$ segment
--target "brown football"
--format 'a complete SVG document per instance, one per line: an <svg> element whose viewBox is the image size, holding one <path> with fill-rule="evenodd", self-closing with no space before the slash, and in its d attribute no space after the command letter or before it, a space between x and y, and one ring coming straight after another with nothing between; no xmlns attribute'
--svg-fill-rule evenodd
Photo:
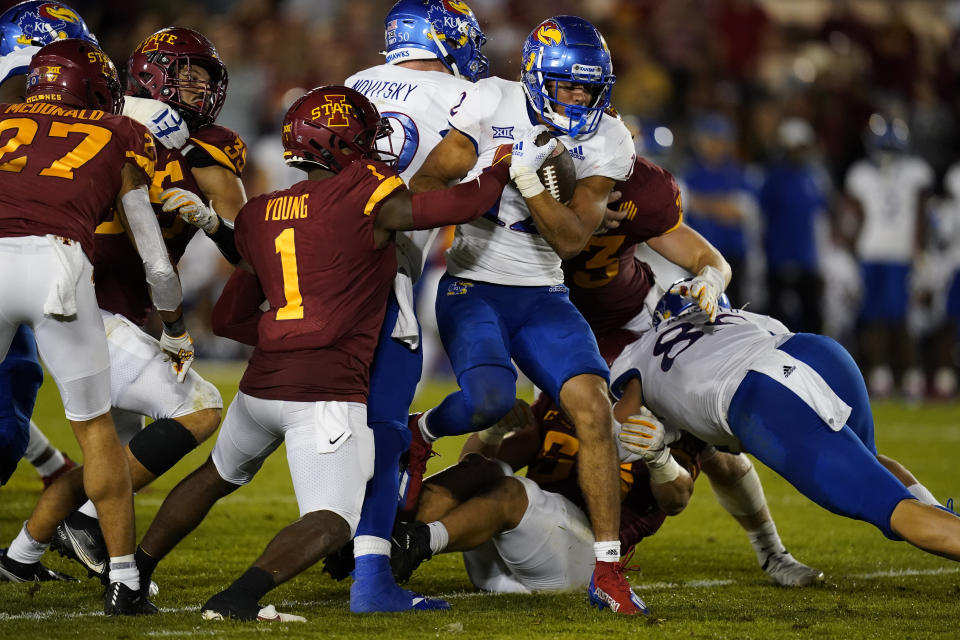
<svg viewBox="0 0 960 640"><path fill-rule="evenodd" d="M559 139L556 148L544 162L537 173L543 185L553 198L566 205L573 196L577 181L576 170L573 160L564 144ZM544 145L551 136L548 132L543 132L535 139L538 145Z"/></svg>

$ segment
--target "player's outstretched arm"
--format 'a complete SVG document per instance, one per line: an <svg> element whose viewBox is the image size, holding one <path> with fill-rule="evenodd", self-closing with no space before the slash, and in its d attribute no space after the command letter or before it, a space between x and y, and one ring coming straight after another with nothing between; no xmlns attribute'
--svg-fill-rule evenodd
<svg viewBox="0 0 960 640"><path fill-rule="evenodd" d="M471 139L456 129L451 129L436 147L431 151L418 171L410 180L409 187L412 192L436 191L445 189L453 182L459 181L473 168L477 161L478 156L476 147Z"/></svg>
<svg viewBox="0 0 960 640"><path fill-rule="evenodd" d="M671 262L685 269L693 274L698 274L705 266L710 266L718 270L723 277L724 287L729 284L732 274L729 264L718 250L708 241L704 237L684 223L680 223L677 227L663 235L648 239L647 243L649 247Z"/></svg>
<svg viewBox="0 0 960 640"><path fill-rule="evenodd" d="M601 176L590 176L579 180L569 205L564 205L553 198L546 190L532 197L525 199L538 231L562 259L572 259L585 247L591 236L603 222L608 198L615 183L612 179Z"/></svg>

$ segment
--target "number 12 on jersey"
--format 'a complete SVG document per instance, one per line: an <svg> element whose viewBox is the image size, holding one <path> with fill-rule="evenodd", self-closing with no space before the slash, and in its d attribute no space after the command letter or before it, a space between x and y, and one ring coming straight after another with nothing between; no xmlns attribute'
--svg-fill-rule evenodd
<svg viewBox="0 0 960 640"><path fill-rule="evenodd" d="M302 298L299 288L295 243L295 229L291 227L283 230L275 239L275 245L276 253L280 254L285 299L287 304L277 310L276 320L295 320L304 318L304 310L302 304Z"/></svg>

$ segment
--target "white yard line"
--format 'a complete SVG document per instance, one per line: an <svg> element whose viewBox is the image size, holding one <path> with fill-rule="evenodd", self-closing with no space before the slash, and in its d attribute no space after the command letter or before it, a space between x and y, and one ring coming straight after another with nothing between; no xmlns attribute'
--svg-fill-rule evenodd
<svg viewBox="0 0 960 640"><path fill-rule="evenodd" d="M935 569L892 569L860 574L838 575L835 580L856 579L868 580L909 576L925 576L948 575L960 573L960 568L939 568ZM67 612L51 609L14 614L0 613L0 622L18 620L34 620L41 621L54 619L63 620L90 617L103 617L102 611L92 610ZM728 586L737 582L733 580L717 580L704 579L681 582L668 582L638 583L634 585L642 591L708 588ZM342 599L313 601L286 600L277 603L277 607L311 607L334 604L342 601ZM207 630L162 631L146 632L149 636L167 636L217 634L218 630L211 628ZM454 592L431 597L454 600L498 595L486 592ZM160 608L161 613L175 613L198 612L198 607Z"/></svg>

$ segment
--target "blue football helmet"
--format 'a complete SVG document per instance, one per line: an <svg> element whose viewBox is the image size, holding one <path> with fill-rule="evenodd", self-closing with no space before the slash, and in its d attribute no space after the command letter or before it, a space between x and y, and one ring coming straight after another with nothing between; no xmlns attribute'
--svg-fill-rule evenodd
<svg viewBox="0 0 960 640"><path fill-rule="evenodd" d="M597 129L604 111L610 104L612 88L616 79L613 73L610 53L604 38L592 24L582 18L571 16L556 16L543 22L534 29L524 43L522 51L522 84L530 104L544 120L566 134L575 136L592 133ZM557 85L560 81L589 85L592 99L588 105L576 105L560 102L557 98ZM563 116L554 109L562 105L564 112Z"/></svg>
<svg viewBox="0 0 960 640"><path fill-rule="evenodd" d="M27 0L12 7L0 15L0 56L4 56L16 50L29 46L41 47L54 41L69 38L82 39L98 45L97 40L78 13L66 5L58 2L46 2L38 0Z"/></svg>
<svg viewBox="0 0 960 640"><path fill-rule="evenodd" d="M386 64L393 64L413 60L438 59L457 77L462 77L472 82L487 75L489 67L488 59L480 52L486 40L475 16L467 3L459 0L401 0L392 7L385 20Z"/></svg>
<svg viewBox="0 0 960 640"><path fill-rule="evenodd" d="M669 288L667 292L662 295L655 308L652 321L655 328L665 320L679 317L700 310L700 308L695 299L675 293L669 293L671 289L682 283L688 283L692 281L692 276L674 282ZM730 310L732 306L728 296L722 292L718 299L718 311Z"/></svg>

